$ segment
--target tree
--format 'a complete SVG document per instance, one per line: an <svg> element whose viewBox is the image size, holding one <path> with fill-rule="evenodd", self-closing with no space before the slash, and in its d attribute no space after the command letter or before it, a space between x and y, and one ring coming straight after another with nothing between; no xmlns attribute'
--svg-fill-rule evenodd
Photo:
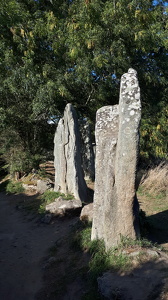
<svg viewBox="0 0 168 300"><path fill-rule="evenodd" d="M165 1L157 1L156 5L150 0L72 0L49 1L45 0L5 0L0 5L0 31L1 35L0 48L0 129L3 134L9 130L16 132L21 144L22 151L27 151L33 156L37 153L43 154L43 150L52 148L52 142L55 126L49 126L47 122L51 117L57 122L63 111L66 104L70 102L77 108L80 116L87 116L94 125L96 110L103 105L114 104L118 103L120 78L131 66L137 70L141 88L143 109L142 136L149 144L142 142L143 152L164 157L167 153L164 140L167 133L165 126L167 110L166 106L167 100L167 72L168 66L167 45L167 15Z"/></svg>

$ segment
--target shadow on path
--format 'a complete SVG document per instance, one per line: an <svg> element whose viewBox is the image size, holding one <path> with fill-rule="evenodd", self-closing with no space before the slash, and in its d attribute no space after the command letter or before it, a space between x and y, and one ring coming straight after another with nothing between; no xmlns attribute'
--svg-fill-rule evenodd
<svg viewBox="0 0 168 300"><path fill-rule="evenodd" d="M149 237L152 241L157 243L160 244L164 244L168 243L168 210L165 210L165 211L157 213L157 214L146 217L147 225L148 227Z"/></svg>
<svg viewBox="0 0 168 300"><path fill-rule="evenodd" d="M37 291L42 287L42 260L44 256L46 256L49 248L54 246L56 240L58 239L70 230L69 224L72 220L66 219L61 222L59 220L55 220L53 224L48 225L40 222L26 214L22 211L18 210L23 202L28 201L32 202L38 196L14 195L9 196L3 193L0 193L0 300L33 300Z"/></svg>

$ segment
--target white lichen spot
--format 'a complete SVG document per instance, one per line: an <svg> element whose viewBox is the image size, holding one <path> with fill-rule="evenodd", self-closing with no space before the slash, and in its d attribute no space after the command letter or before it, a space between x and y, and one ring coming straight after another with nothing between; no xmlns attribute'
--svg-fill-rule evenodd
<svg viewBox="0 0 168 300"><path fill-rule="evenodd" d="M140 101L136 102L138 101L131 103L128 108L128 110L133 110L131 109L137 110L141 109L141 106Z"/></svg>
<svg viewBox="0 0 168 300"><path fill-rule="evenodd" d="M128 122L130 121L130 118L128 118L124 119Z"/></svg>
<svg viewBox="0 0 168 300"><path fill-rule="evenodd" d="M135 98L136 100L140 99L140 93L136 93L138 94L135 94Z"/></svg>
<svg viewBox="0 0 168 300"><path fill-rule="evenodd" d="M118 142L117 141L114 137L111 142L113 146L114 145Z"/></svg>
<svg viewBox="0 0 168 300"><path fill-rule="evenodd" d="M135 113L135 111L133 110L132 111L131 109L130 114L132 117Z"/></svg>
<svg viewBox="0 0 168 300"><path fill-rule="evenodd" d="M122 156L125 156L127 154L123 153Z"/></svg>

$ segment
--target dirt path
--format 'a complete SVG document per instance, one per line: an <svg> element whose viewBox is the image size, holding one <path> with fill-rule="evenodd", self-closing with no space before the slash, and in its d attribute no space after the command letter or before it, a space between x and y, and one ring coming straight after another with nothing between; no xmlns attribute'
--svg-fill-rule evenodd
<svg viewBox="0 0 168 300"><path fill-rule="evenodd" d="M88 264L90 257L87 252L83 252L75 248L70 245L75 230L77 229L79 218L74 216L70 218L54 219L52 223L48 225L41 222L37 216L28 213L24 210L22 205L26 202L31 203L36 200L37 195L27 195L23 194L9 196L0 192L0 300L79 300L83 299L83 295L89 291L90 286L87 275L88 273ZM113 280L120 291L126 290L122 299L139 299L136 286L141 286L140 291L144 293L143 299L154 300L168 300L168 256L160 251L156 259L149 256L146 261L142 257L131 273L119 275L116 273L112 272ZM146 287L145 281L149 279L152 293L150 297ZM132 298L128 297L133 288L133 282L135 282L135 293ZM86 299L99 299L92 296ZM116 299L121 299L119 295Z"/></svg>
<svg viewBox="0 0 168 300"><path fill-rule="evenodd" d="M35 294L42 288L42 281L43 267L42 260L47 254L48 249L54 246L56 240L58 240L64 233L65 230L67 235L70 228L70 224L71 220L64 220L64 226L61 226L62 222L56 221L52 224L49 225L41 223L35 219L31 219L21 211L16 209L17 200L21 197L29 197L24 195L20 196L8 196L3 193L0 193L0 300L31 300L35 299Z"/></svg>

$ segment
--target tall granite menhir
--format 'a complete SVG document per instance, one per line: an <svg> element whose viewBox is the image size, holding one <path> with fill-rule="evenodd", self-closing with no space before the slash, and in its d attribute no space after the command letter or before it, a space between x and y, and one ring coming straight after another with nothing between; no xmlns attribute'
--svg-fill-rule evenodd
<svg viewBox="0 0 168 300"><path fill-rule="evenodd" d="M54 155L55 177L55 185L54 190L67 194L69 193L74 195L75 199L83 201L87 201L87 187L84 178L84 176L81 164L80 135L79 132L77 115L75 110L71 104L67 104L64 111L64 116L59 122L56 131L54 141Z"/></svg>
<svg viewBox="0 0 168 300"><path fill-rule="evenodd" d="M140 90L137 77L137 72L133 69L129 69L128 73L124 74L121 78L120 94L119 105L109 106L103 107L97 111L96 120L96 138L95 187L92 233L91 239L103 239L107 249L118 244L122 236L130 237L134 239L139 235L138 214L139 210L135 187L136 173L139 143L139 127L141 116Z"/></svg>

